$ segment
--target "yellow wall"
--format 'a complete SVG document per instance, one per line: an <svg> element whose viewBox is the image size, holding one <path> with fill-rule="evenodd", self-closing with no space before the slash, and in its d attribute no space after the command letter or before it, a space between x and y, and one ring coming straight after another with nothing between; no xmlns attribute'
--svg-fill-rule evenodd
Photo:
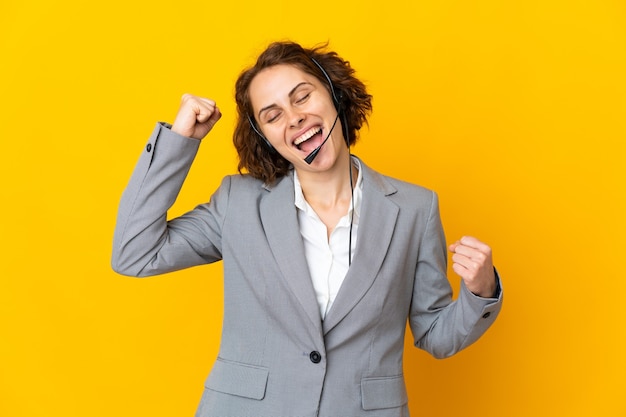
<svg viewBox="0 0 626 417"><path fill-rule="evenodd" d="M623 1L597 0L429 0L396 2L330 1L165 1L139 2L111 0L105 2L4 0L0 6L0 211L0 417L52 416L193 416L205 377L217 352L221 320L221 265L212 265L143 281L118 276L109 269L110 244L118 199L156 120L172 121L183 92L209 96L219 102L225 116L203 147L174 211L176 215L207 199L223 175L235 170L236 159L230 140L233 123L233 83L239 71L271 40L290 38L311 45L324 40L353 63L375 97L373 118L355 152L380 171L438 190L448 240L472 233L491 243L505 283L505 306L497 323L477 344L449 360L437 361L412 348L406 353L410 407L416 416L626 416L626 359L625 267L626 7Z"/></svg>

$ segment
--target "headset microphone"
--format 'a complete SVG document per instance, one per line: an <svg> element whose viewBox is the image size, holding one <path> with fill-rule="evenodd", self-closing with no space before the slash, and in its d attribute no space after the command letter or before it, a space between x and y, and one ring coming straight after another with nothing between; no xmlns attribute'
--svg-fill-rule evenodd
<svg viewBox="0 0 626 417"><path fill-rule="evenodd" d="M340 111L338 111L334 122L328 134L321 144L317 147L308 155L304 158L305 162L310 165L314 160L323 146L329 138L336 124L340 114Z"/></svg>

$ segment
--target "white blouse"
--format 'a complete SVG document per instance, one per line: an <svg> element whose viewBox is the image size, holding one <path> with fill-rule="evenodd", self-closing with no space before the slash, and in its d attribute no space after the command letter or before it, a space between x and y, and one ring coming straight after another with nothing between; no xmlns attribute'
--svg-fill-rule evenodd
<svg viewBox="0 0 626 417"><path fill-rule="evenodd" d="M294 170L295 204L298 210L299 227L303 239L306 258L322 319L323 320L329 312L342 284L349 267L348 256L349 249L350 223L352 219L352 237L351 254L353 258L356 245L362 194L362 174L359 160L353 157L353 164L358 170L357 182L353 192L353 201L348 212L339 221L328 239L327 236L327 228L309 204L304 197L297 174ZM354 218L351 219L352 206L354 209Z"/></svg>

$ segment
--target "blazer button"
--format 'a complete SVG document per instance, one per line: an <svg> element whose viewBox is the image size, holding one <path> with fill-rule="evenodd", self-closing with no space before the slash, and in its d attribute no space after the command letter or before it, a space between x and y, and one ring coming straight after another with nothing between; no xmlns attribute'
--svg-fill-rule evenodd
<svg viewBox="0 0 626 417"><path fill-rule="evenodd" d="M149 152L151 152L152 148L152 144L148 143L146 147L146 151Z"/></svg>
<svg viewBox="0 0 626 417"><path fill-rule="evenodd" d="M320 362L322 358L322 357L320 353L316 351L312 351L309 356L309 357L311 361L312 362L316 364Z"/></svg>
<svg viewBox="0 0 626 417"><path fill-rule="evenodd" d="M487 312L481 316L485 319L489 317L490 317L491 313L489 312Z"/></svg>

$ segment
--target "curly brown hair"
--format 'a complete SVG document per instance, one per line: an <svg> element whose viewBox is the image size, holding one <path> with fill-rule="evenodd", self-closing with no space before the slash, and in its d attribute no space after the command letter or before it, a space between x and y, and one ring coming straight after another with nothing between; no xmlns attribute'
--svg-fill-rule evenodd
<svg viewBox="0 0 626 417"><path fill-rule="evenodd" d="M271 149L259 135L252 128L249 117L254 117L249 94L249 87L255 76L265 68L281 64L293 65L303 71L316 77L329 91L332 96L331 88L325 76L313 60L317 61L330 77L339 101L338 106L344 114L342 120L349 125L343 129L348 135L348 144L353 145L358 137L358 132L367 119L372 110L372 96L367 93L364 83L354 76L355 70L335 52L326 50L327 43L308 49L294 42L273 42L261 53L254 66L242 71L235 84L235 97L237 106L238 118L233 137L233 141L239 157L238 169L240 173L246 171L252 176L265 182L270 183L286 175L291 168L291 164L278 153Z"/></svg>

